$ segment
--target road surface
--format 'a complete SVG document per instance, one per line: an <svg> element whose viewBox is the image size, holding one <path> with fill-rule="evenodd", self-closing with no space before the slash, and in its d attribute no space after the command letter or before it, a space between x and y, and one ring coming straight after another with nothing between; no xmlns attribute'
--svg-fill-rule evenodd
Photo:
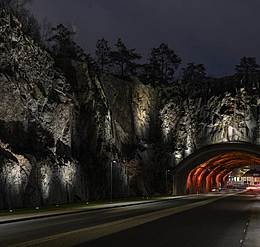
<svg viewBox="0 0 260 247"><path fill-rule="evenodd" d="M133 246L137 247L141 246L180 247L234 247L244 246L259 247L260 242L250 243L249 245L245 243L245 239L252 212L254 207L256 196L251 194L237 194L237 195L219 200L208 204L175 214L132 228L91 241L86 244L75 245L79 247L85 246L89 247L110 246L116 247L125 246Z"/></svg>
<svg viewBox="0 0 260 247"><path fill-rule="evenodd" d="M23 246L46 246L50 247L55 246L85 246L89 247L108 246L119 247L134 246L161 246L181 247L186 246L201 247L222 246L243 246L250 218L256 202L257 195L240 193L233 195L222 194L198 195L148 203L121 207L100 209L93 211L77 212L79 213L23 221L4 224L0 224L0 246Z"/></svg>

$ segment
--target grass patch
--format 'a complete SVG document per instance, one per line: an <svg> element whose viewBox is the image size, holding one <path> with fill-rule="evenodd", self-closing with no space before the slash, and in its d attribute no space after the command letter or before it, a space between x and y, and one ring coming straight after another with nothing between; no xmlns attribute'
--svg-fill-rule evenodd
<svg viewBox="0 0 260 247"><path fill-rule="evenodd" d="M18 214L29 214L45 212L53 211L66 210L77 210L86 209L89 207L107 205L105 204L110 204L110 200L96 200L98 201L94 201L87 203L80 202L82 203L52 205L42 206L37 207L39 208L33 207L16 208L12 209L12 212L6 209L4 210L0 210L0 217L9 215L13 214L17 215ZM146 198L148 197L143 198L137 197L122 199L115 199L113 200L113 204L118 203L128 202L132 202L145 200L154 200L161 199L164 197L162 196L155 196L157 197L152 197Z"/></svg>

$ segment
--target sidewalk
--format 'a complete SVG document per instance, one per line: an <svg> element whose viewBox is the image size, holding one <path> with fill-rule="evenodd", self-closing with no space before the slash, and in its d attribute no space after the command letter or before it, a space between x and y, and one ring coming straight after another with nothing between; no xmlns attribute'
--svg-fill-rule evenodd
<svg viewBox="0 0 260 247"><path fill-rule="evenodd" d="M51 211L41 212L29 213L13 214L11 211L9 215L1 216L0 217L0 225L3 224L15 222L41 218L52 217L60 215L72 214L77 213L89 211L99 210L109 208L123 207L125 206L141 204L147 203L151 203L157 201L175 199L184 196L178 196L174 197L163 197L159 199L155 199L151 200L149 199L145 199L138 201L124 202L114 203L110 203L99 205L92 206L91 204L84 206L72 209L64 209Z"/></svg>
<svg viewBox="0 0 260 247"><path fill-rule="evenodd" d="M89 211L99 210L109 208L123 207L131 205L135 205L147 203L152 203L152 202L165 200L176 199L185 197L196 196L196 194L189 194L191 195L171 196L167 196L159 198L153 199L145 199L145 198L138 200L134 201L122 202L116 202L98 205L93 205L89 204L83 205L80 207L75 208L71 209L63 209L55 210L51 211L51 210L43 212L37 212L37 208L34 213L29 213L13 214L11 211L10 214L4 216L0 216L0 225L3 224L15 222L41 218L52 217L60 215L72 214L77 213ZM207 194L199 194L197 195L202 195L207 196Z"/></svg>

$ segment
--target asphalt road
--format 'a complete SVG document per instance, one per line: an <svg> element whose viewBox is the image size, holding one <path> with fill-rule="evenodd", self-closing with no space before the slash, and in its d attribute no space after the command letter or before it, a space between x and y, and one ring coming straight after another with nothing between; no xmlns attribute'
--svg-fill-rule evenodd
<svg viewBox="0 0 260 247"><path fill-rule="evenodd" d="M250 218L255 196L251 194L237 194L237 195L213 202L209 204L166 217L120 232L82 244L77 246L97 247L102 246L107 246L120 247L125 246L146 247L163 246L180 247L236 247L243 246L243 243ZM252 247L257 247L257 245L253 245Z"/></svg>
<svg viewBox="0 0 260 247"><path fill-rule="evenodd" d="M85 246L89 247L96 246L126 246L152 246L187 246L199 247L222 246L220 247L230 246L240 247L243 241L255 199L254 195L237 194L237 195L226 197L220 200L218 196L204 196L196 195L180 199L176 199L136 205L82 212L78 213L11 223L0 225L0 246L23 246L49 246Z"/></svg>

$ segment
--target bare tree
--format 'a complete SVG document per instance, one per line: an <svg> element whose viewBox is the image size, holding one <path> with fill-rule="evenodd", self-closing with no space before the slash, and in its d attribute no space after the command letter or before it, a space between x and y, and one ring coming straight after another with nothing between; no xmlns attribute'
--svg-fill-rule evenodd
<svg viewBox="0 0 260 247"><path fill-rule="evenodd" d="M29 4L33 2L33 0L0 0L0 8L2 8L9 12L13 14L19 19L19 14L26 4Z"/></svg>
<svg viewBox="0 0 260 247"><path fill-rule="evenodd" d="M53 26L52 22L47 19L47 17L44 17L41 22L40 24L41 26L41 43L40 41L41 46L48 50L49 48L50 50L48 39L51 37L52 33L52 28Z"/></svg>
<svg viewBox="0 0 260 247"><path fill-rule="evenodd" d="M27 35L34 39L35 42L39 43L41 39L40 28L41 30L40 24L36 17L27 9L26 10L25 5L33 3L33 0L0 0L0 8L1 8L17 17L18 19L22 24L22 31Z"/></svg>

